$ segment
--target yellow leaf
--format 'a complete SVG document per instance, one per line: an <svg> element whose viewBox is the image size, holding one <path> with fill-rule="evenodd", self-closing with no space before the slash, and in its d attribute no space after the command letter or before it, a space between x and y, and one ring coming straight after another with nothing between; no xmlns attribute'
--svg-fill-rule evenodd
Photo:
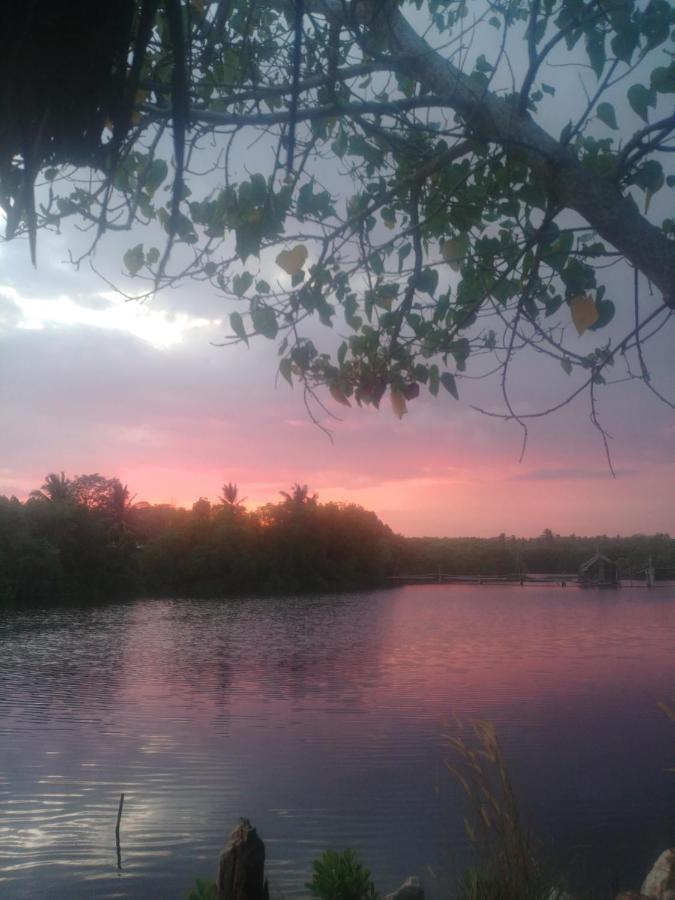
<svg viewBox="0 0 675 900"><path fill-rule="evenodd" d="M146 101L148 97L148 92L140 89L136 91L135 99L135 103L140 105ZM135 125L139 124L141 120L141 116L139 110L133 110L131 117L131 124Z"/></svg>
<svg viewBox="0 0 675 900"><path fill-rule="evenodd" d="M598 321L599 315L596 305L592 296L588 294L582 295L581 294L574 297L570 300L571 317L579 335L580 336Z"/></svg>
<svg viewBox="0 0 675 900"><path fill-rule="evenodd" d="M459 271L461 261L465 255L466 249L463 243L459 240L447 239L442 242L440 246L441 252L443 257L454 271Z"/></svg>
<svg viewBox="0 0 675 900"><path fill-rule="evenodd" d="M304 264L307 258L308 254L307 248L303 245L298 245L291 250L285 250L280 252L276 258L276 263L288 274L292 276L302 270Z"/></svg>
<svg viewBox="0 0 675 900"><path fill-rule="evenodd" d="M401 392L392 386L390 394L392 409L395 414L400 420L407 411L407 406L405 398Z"/></svg>
<svg viewBox="0 0 675 900"><path fill-rule="evenodd" d="M334 400L340 404L347 407L352 407L348 399L341 389L336 385L329 385L329 391Z"/></svg>

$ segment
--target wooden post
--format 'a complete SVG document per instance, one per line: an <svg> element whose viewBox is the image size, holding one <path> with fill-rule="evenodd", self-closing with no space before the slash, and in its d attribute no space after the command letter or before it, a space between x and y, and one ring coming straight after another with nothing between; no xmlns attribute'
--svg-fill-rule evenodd
<svg viewBox="0 0 675 900"><path fill-rule="evenodd" d="M217 882L217 900L269 900L268 885L264 875L265 847L256 830L247 819L241 819L240 824L231 833L228 843L220 855Z"/></svg>
<svg viewBox="0 0 675 900"><path fill-rule="evenodd" d="M122 792L120 796L115 832L116 838L116 846L118 870L122 869L121 860L121 856L120 835L119 835L121 819L124 801L124 792Z"/></svg>

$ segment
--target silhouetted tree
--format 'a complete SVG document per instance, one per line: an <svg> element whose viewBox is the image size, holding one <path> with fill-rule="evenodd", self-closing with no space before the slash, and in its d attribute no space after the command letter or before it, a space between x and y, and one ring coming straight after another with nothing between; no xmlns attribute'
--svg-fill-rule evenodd
<svg viewBox="0 0 675 900"><path fill-rule="evenodd" d="M286 505L299 506L315 506L318 500L318 494L309 495L309 490L306 484L302 485L296 482L293 485L290 493L285 491L280 491L280 493L285 499Z"/></svg>
<svg viewBox="0 0 675 900"><path fill-rule="evenodd" d="M62 503L73 499L73 485L70 479L67 479L63 471L59 474L55 473L49 473L46 477L41 489L33 491L30 496L35 499L43 500L55 503L59 502Z"/></svg>

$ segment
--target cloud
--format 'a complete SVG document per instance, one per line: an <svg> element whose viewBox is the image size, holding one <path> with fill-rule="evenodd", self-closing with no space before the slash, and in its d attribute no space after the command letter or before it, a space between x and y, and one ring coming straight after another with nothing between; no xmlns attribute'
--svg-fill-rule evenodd
<svg viewBox="0 0 675 900"><path fill-rule="evenodd" d="M566 467L533 469L522 473L518 473L512 476L513 481L543 481L596 480L605 481L613 477L610 469L607 466L603 468L582 468ZM615 468L616 477L633 477L639 473L639 469L627 468Z"/></svg>
<svg viewBox="0 0 675 900"><path fill-rule="evenodd" d="M21 322L22 316L22 312L20 307L9 294L0 287L0 329L7 330L14 328Z"/></svg>

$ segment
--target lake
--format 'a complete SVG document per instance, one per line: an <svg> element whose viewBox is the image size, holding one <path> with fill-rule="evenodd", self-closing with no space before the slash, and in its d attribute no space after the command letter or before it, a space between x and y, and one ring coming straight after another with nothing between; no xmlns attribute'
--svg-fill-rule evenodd
<svg viewBox="0 0 675 900"><path fill-rule="evenodd" d="M314 859L323 849L353 847L372 871L379 890L388 892L410 874L421 875L430 899L445 897L468 860L460 792L444 765L448 752L444 736L472 719L490 720L497 728L527 818L556 861L596 886L598 898L617 885L637 887L660 851L675 844L675 774L675 728L656 704L675 702L675 588L598 591L556 586L416 586L362 594L211 601L148 600L103 606L0 611L0 895L4 898L184 898L197 876L213 876L219 850L240 816L249 816L266 842L270 882L288 898L300 896ZM121 824L121 871L117 866L114 830L120 791L127 793Z"/></svg>

